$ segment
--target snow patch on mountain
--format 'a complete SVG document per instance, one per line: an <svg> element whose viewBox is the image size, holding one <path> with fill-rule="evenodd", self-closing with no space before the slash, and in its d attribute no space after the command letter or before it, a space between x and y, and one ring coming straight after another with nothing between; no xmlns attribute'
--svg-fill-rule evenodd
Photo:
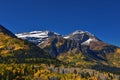
<svg viewBox="0 0 120 80"><path fill-rule="evenodd" d="M66 36L63 38L68 39L70 38L70 36Z"/></svg>
<svg viewBox="0 0 120 80"><path fill-rule="evenodd" d="M20 33L15 35L18 36L20 38L32 37L41 38L48 37L48 33L50 32L47 31L31 31L33 32L24 33Z"/></svg>
<svg viewBox="0 0 120 80"><path fill-rule="evenodd" d="M81 34L85 33L85 31L79 30L76 31L71 34L73 35L77 34Z"/></svg>
<svg viewBox="0 0 120 80"><path fill-rule="evenodd" d="M89 42L95 41L95 39L89 38L89 39L82 43L80 44L83 45L89 45L91 43Z"/></svg>

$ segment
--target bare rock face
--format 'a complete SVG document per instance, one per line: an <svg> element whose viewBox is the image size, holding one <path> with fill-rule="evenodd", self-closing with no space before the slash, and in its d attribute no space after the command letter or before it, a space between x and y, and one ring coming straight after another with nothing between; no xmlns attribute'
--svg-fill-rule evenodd
<svg viewBox="0 0 120 80"><path fill-rule="evenodd" d="M57 57L57 58L62 60L68 56L70 56L70 53L73 57L76 56L76 53L81 54L87 57L87 60L105 61L105 62L109 61L107 60L107 56L111 53L114 53L118 47L117 47L113 45L108 44L99 39L95 36L92 34L88 32L82 31L77 31L73 32L73 33L69 35L64 37L62 36L54 36L50 38L46 41L40 45L40 47L50 54L53 57ZM64 58L59 58L62 57Z"/></svg>

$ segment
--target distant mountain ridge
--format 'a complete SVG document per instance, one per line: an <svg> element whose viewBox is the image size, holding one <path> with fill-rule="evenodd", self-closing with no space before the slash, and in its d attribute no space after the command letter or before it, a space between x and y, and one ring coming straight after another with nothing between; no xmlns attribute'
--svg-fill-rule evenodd
<svg viewBox="0 0 120 80"><path fill-rule="evenodd" d="M66 36L58 34L58 33L46 30L47 31L33 31L29 32L19 33L15 34L18 38L25 39L38 45L42 43L48 39L56 35L57 36L61 36L66 39L68 39L75 40L79 38L77 37L81 38L79 37L83 37L77 34L82 34L80 35L85 34L91 36L91 38L90 38L87 36L85 37L86 39L82 41L85 41L86 40L86 44L88 41L88 44L90 40L91 41L95 39L91 39L94 37L95 37L95 36L87 31L77 30L71 34ZM77 36L74 36L75 35Z"/></svg>
<svg viewBox="0 0 120 80"><path fill-rule="evenodd" d="M64 39L75 40L79 40L81 45L86 45L84 44L88 45L90 44L90 42L94 41L92 42L97 41L102 41L95 36L89 32L87 31L77 30L70 34L66 36L62 35L59 34L55 32L49 31L45 30L47 31L34 31L21 33L15 34L18 38L24 39L34 43L35 44L39 45L43 43L45 43L43 42L54 36L60 36L64 38Z"/></svg>

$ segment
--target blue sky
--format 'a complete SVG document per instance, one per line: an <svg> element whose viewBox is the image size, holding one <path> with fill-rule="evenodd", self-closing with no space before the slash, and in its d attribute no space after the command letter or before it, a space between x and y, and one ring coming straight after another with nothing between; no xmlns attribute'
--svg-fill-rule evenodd
<svg viewBox="0 0 120 80"><path fill-rule="evenodd" d="M90 32L94 34L101 39L106 42L120 46L120 0L0 0L0 24L1 24L10 30L14 33L30 31L35 30L49 30L57 32L64 35L64 34L68 34L74 31L75 30L85 30Z"/></svg>

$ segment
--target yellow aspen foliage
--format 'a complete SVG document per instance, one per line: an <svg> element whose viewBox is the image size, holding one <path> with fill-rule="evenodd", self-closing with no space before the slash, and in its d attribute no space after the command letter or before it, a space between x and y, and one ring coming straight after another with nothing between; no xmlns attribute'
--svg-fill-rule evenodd
<svg viewBox="0 0 120 80"><path fill-rule="evenodd" d="M120 54L120 49L116 49L118 50L116 52Z"/></svg>
<svg viewBox="0 0 120 80"><path fill-rule="evenodd" d="M87 79L89 80L98 80L98 78L94 76L89 78Z"/></svg>

